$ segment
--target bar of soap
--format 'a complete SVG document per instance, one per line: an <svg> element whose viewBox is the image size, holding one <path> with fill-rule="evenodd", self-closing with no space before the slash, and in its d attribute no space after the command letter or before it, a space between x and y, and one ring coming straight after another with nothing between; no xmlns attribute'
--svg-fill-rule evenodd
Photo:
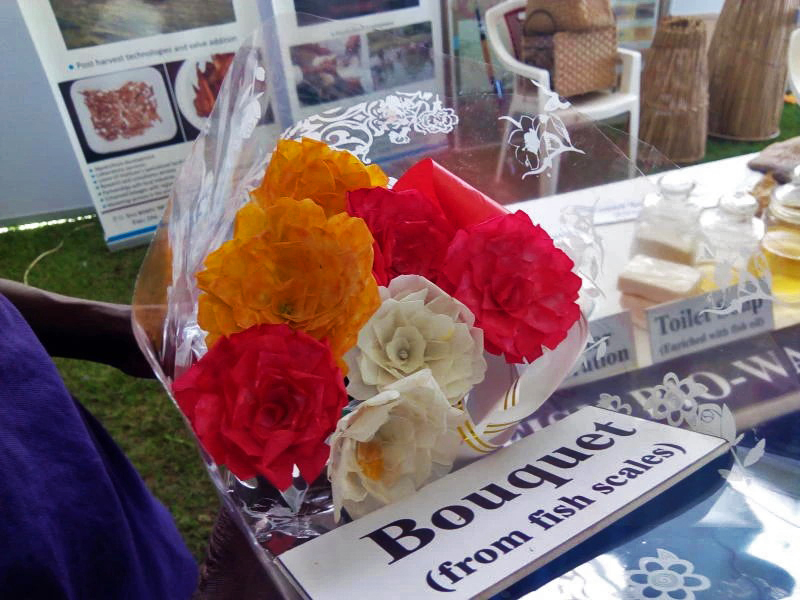
<svg viewBox="0 0 800 600"><path fill-rule="evenodd" d="M701 276L701 272L697 269L681 264L643 255L637 254L628 263L618 279L618 288L624 293L639 296L657 302L664 302L690 296L699 291Z"/></svg>
<svg viewBox="0 0 800 600"><path fill-rule="evenodd" d="M635 253L640 253L667 261L691 265L694 260L696 246L694 235L687 233L680 233L671 228L660 229L652 224L641 224L636 231L633 244Z"/></svg>

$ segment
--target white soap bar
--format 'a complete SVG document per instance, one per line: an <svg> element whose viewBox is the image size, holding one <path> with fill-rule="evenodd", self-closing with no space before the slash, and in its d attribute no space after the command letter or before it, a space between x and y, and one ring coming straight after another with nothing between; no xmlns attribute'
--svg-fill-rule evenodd
<svg viewBox="0 0 800 600"><path fill-rule="evenodd" d="M652 224L643 223L636 229L633 245L635 254L643 254L668 261L689 265L693 264L695 252L695 238L693 234L679 232L671 228L660 228Z"/></svg>
<svg viewBox="0 0 800 600"><path fill-rule="evenodd" d="M639 254L633 257L619 277L618 282L618 288L624 293L639 296L657 302L664 302L690 296L699 291L701 272L694 268L684 265Z"/></svg>

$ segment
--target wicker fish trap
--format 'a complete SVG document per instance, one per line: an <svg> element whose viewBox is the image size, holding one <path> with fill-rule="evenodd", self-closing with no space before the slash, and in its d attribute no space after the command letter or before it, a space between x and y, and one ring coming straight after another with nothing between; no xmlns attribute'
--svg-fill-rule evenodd
<svg viewBox="0 0 800 600"><path fill-rule="evenodd" d="M662 20L658 27L651 47L647 52L642 82L642 125L640 135L643 140L652 145L674 162L685 163L697 161L705 155L708 120L708 67L706 55L706 26L700 19L675 17Z"/></svg>
<svg viewBox="0 0 800 600"><path fill-rule="evenodd" d="M709 85L710 97L709 128L711 135L740 140L764 140L778 136L787 72L787 53L790 34L794 27L800 0L726 0L713 35L708 55L710 79Z"/></svg>

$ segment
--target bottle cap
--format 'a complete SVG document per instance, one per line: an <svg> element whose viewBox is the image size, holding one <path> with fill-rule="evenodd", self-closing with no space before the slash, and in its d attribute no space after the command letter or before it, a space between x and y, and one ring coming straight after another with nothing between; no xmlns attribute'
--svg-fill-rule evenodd
<svg viewBox="0 0 800 600"><path fill-rule="evenodd" d="M754 217L758 209L758 202L755 197L748 193L744 192L736 192L736 193L724 195L720 200L719 207L721 211L729 215L739 218L750 218Z"/></svg>
<svg viewBox="0 0 800 600"><path fill-rule="evenodd" d="M695 181L683 173L679 170L664 174L659 180L658 185L660 190L664 196L687 198L695 186Z"/></svg>
<svg viewBox="0 0 800 600"><path fill-rule="evenodd" d="M792 210L800 210L800 180L796 184L793 179L793 182L776 188L773 192L773 201L785 208Z"/></svg>

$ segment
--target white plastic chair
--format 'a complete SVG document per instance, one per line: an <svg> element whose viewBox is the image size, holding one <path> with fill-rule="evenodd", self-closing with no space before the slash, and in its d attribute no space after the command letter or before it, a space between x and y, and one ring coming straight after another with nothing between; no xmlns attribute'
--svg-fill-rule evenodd
<svg viewBox="0 0 800 600"><path fill-rule="evenodd" d="M630 177L634 176L638 149L638 137L640 113L640 94L641 54L635 51L618 48L618 57L622 66L621 80L617 89L580 96L571 101L573 112L593 121L599 121L629 112L629 157L631 161ZM501 64L515 75L515 88L520 78L532 80L547 91L551 90L549 74L547 70L523 63L517 56L515 51L509 51L503 38L503 30L514 47L515 33L521 31L521 23L525 15L526 0L506 0L486 11L485 15L488 41L491 49ZM508 113L544 114L544 107L548 93L526 94L515 89ZM508 144L503 142L495 177L499 179L505 162ZM557 167L551 177L553 193L557 184ZM508 140L511 123L507 123L503 139ZM566 110L562 120L569 122L569 116Z"/></svg>
<svg viewBox="0 0 800 600"><path fill-rule="evenodd" d="M797 102L800 104L800 29L795 29L792 33L790 37L788 53L788 60L789 82L790 88Z"/></svg>

